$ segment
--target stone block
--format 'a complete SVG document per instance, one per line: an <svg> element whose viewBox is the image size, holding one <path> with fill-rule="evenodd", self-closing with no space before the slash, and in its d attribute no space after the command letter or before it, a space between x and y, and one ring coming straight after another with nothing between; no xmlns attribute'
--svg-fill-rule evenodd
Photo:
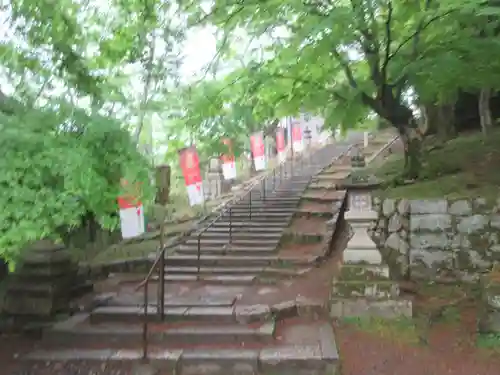
<svg viewBox="0 0 500 375"><path fill-rule="evenodd" d="M255 304L257 305L236 306L235 311L236 320L241 323L249 323L259 321L263 321L267 319L271 314L271 310L268 305L260 304Z"/></svg>
<svg viewBox="0 0 500 375"><path fill-rule="evenodd" d="M396 208L396 201L393 199L385 199L382 204L382 211L383 215L387 217L393 214Z"/></svg>
<svg viewBox="0 0 500 375"><path fill-rule="evenodd" d="M392 319L402 317L412 317L412 301L406 299L384 300L352 299L342 299L333 299L331 302L330 316L333 318L350 317L376 317L388 319Z"/></svg>
<svg viewBox="0 0 500 375"><path fill-rule="evenodd" d="M481 231L485 229L489 222L489 217L482 215L472 215L474 216L465 217L459 220L457 227L458 232L470 234L475 233Z"/></svg>
<svg viewBox="0 0 500 375"><path fill-rule="evenodd" d="M447 249L451 248L451 241L446 233L410 233L409 238L409 242L411 249L415 248L423 250L428 249Z"/></svg>
<svg viewBox="0 0 500 375"><path fill-rule="evenodd" d="M445 214L427 214L423 215L412 215L410 221L410 231L436 231L440 232L450 230L452 227L452 220L451 215Z"/></svg>
<svg viewBox="0 0 500 375"><path fill-rule="evenodd" d="M285 346L262 349L259 356L260 367L263 373L276 374L281 373L285 373L293 375L302 374L318 374L318 371L324 370L326 364L322 357L321 348L319 346Z"/></svg>
<svg viewBox="0 0 500 375"><path fill-rule="evenodd" d="M207 349L205 350L184 350L181 356L179 367L179 371L184 375L207 375L212 374L217 375L226 373L231 374L251 375L257 372L258 366L259 352L254 350L232 349Z"/></svg>
<svg viewBox="0 0 500 375"><path fill-rule="evenodd" d="M420 249L412 248L410 251L410 267L412 276L434 279L436 275L446 273L454 268L455 262L455 253L451 251L436 249Z"/></svg>
<svg viewBox="0 0 500 375"><path fill-rule="evenodd" d="M385 281L389 279L389 270L388 266L384 265L354 265L346 264L341 266L338 278L338 280L351 281Z"/></svg>
<svg viewBox="0 0 500 375"><path fill-rule="evenodd" d="M458 216L466 216L472 214L472 205L470 201L466 200L459 200L450 204L448 212L453 215Z"/></svg>
<svg viewBox="0 0 500 375"><path fill-rule="evenodd" d="M346 298L386 299L395 298L399 296L399 285L395 282L386 280L382 281L342 281L338 280L333 283L332 290L332 295L337 297Z"/></svg>
<svg viewBox="0 0 500 375"><path fill-rule="evenodd" d="M443 199L438 199L434 200L409 200L410 206L410 210L412 214L439 214L439 213L443 214L447 213L448 205L447 200Z"/></svg>
<svg viewBox="0 0 500 375"><path fill-rule="evenodd" d="M344 265L345 264L363 265L366 264L378 265L382 264L382 257L380 252L376 249L348 248L344 250L342 256Z"/></svg>
<svg viewBox="0 0 500 375"><path fill-rule="evenodd" d="M402 238L400 233L391 233L385 242L385 247L396 251L401 254L406 254L408 253L409 245L407 241L406 241Z"/></svg>

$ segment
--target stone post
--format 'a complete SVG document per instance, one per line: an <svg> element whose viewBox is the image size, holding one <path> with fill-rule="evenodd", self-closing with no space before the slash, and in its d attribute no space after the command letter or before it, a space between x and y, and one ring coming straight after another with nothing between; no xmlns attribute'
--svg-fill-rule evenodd
<svg viewBox="0 0 500 375"><path fill-rule="evenodd" d="M363 144L364 148L367 148L369 144L369 132L364 132Z"/></svg>
<svg viewBox="0 0 500 375"><path fill-rule="evenodd" d="M163 205L167 204L169 197L170 186L171 174L171 169L169 165L160 165L155 168L156 186L157 192L156 190L156 195L155 202L158 204Z"/></svg>
<svg viewBox="0 0 500 375"><path fill-rule="evenodd" d="M375 182L363 181L344 185L348 190L348 210L345 214L345 219L352 228L353 233L343 253L341 266L338 275L334 276L331 300L331 315L334 317L349 316L353 317L376 316L391 318L403 315L411 316L411 302L399 299L399 284L390 278L388 265L384 263L380 252L368 232L371 223L377 219L378 215L372 206L371 190L379 184Z"/></svg>

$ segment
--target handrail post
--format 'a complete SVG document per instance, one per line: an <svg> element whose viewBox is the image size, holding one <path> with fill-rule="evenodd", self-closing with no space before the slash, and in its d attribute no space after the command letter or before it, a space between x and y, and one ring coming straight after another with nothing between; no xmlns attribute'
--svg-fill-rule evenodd
<svg viewBox="0 0 500 375"><path fill-rule="evenodd" d="M274 191L276 187L276 168L273 168L273 187L272 191Z"/></svg>
<svg viewBox="0 0 500 375"><path fill-rule="evenodd" d="M249 218L251 221L252 217L252 190L250 190L249 193Z"/></svg>
<svg viewBox="0 0 500 375"><path fill-rule="evenodd" d="M142 344L143 348L142 359L146 360L148 356L148 297L149 287L148 289L149 280L146 280L145 284L144 285L144 308L143 321Z"/></svg>
<svg viewBox="0 0 500 375"><path fill-rule="evenodd" d="M266 188L267 176L263 176L265 177L262 180L262 198L265 202L266 196Z"/></svg>
<svg viewBox="0 0 500 375"><path fill-rule="evenodd" d="M203 231L202 231L198 234L197 249L197 278L199 281L200 277L200 272L201 264L200 266L201 252L201 238Z"/></svg>
<svg viewBox="0 0 500 375"><path fill-rule="evenodd" d="M160 257L159 266L160 267L159 272L159 280L158 311L160 319L160 321L164 321L164 313L165 313L164 309L165 305L164 301L165 297L165 254L166 252L164 248L162 248Z"/></svg>
<svg viewBox="0 0 500 375"><path fill-rule="evenodd" d="M232 243L232 207L229 207L229 243Z"/></svg>

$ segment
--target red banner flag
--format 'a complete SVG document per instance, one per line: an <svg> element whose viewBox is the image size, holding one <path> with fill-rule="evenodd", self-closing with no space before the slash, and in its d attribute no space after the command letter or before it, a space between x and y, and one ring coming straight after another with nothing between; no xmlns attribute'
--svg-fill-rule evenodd
<svg viewBox="0 0 500 375"><path fill-rule="evenodd" d="M224 178L227 180L236 179L236 173L235 158L234 154L232 150L232 143L230 139L226 138L222 140L223 144L227 146L228 152L221 155L220 159L222 163L222 170Z"/></svg>
<svg viewBox="0 0 500 375"><path fill-rule="evenodd" d="M302 130L300 124L301 123L295 123L293 124L292 125L292 146L294 151L298 152L302 151L303 147L302 138Z"/></svg>
<svg viewBox="0 0 500 375"><path fill-rule="evenodd" d="M199 163L199 157L195 147L193 146L179 150L180 165L184 178L188 193L189 201L191 206L203 203L204 199L202 184L202 178Z"/></svg>
<svg viewBox="0 0 500 375"><path fill-rule="evenodd" d="M264 170L266 166L265 153L265 148L263 138L263 131L257 132L251 135L250 138L251 151L253 156L255 168L256 171Z"/></svg>
<svg viewBox="0 0 500 375"><path fill-rule="evenodd" d="M284 162L286 159L286 147L285 143L284 130L283 128L278 128L276 134L276 146L278 157L279 162Z"/></svg>

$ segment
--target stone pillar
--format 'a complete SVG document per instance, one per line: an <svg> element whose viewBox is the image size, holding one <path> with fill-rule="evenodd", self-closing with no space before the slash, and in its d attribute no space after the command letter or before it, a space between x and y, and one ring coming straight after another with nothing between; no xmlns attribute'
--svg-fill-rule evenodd
<svg viewBox="0 0 500 375"><path fill-rule="evenodd" d="M399 284L395 281L391 280L388 265L384 263L380 252L368 232L371 223L377 219L378 215L372 208L372 199L368 184L364 184L363 189L357 189L354 185L349 192L349 202L348 210L345 214L345 219L352 228L353 233L343 253L342 262L338 275L334 276L331 300L331 315L334 317L349 316L353 317L374 316L389 318L397 317L402 315L411 316L411 302L399 299Z"/></svg>
<svg viewBox="0 0 500 375"><path fill-rule="evenodd" d="M363 140L363 144L364 148L367 148L369 144L369 132L364 132L363 136L364 136Z"/></svg>

